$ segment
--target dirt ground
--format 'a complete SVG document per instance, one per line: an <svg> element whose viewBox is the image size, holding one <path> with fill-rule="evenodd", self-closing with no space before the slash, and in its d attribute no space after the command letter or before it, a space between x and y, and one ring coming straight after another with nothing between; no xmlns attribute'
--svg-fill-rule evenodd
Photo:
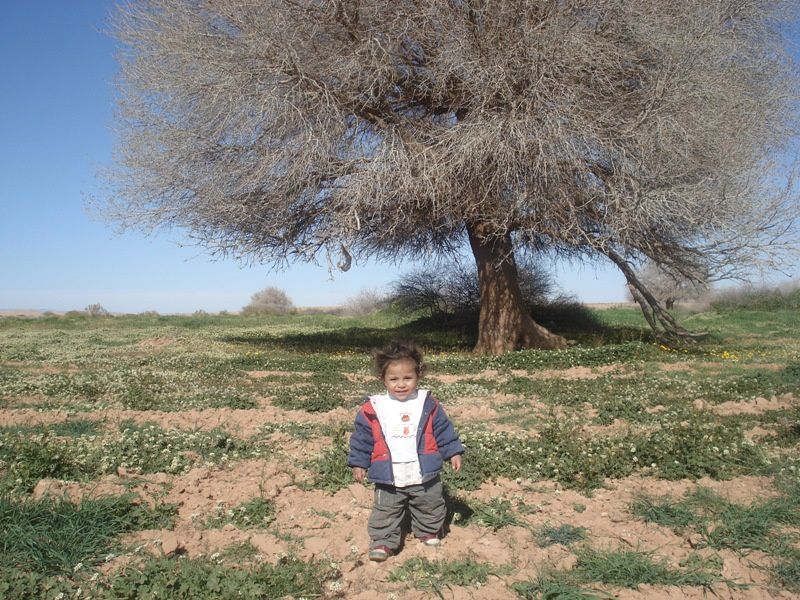
<svg viewBox="0 0 800 600"><path fill-rule="evenodd" d="M305 559L334 560L342 569L343 597L361 600L380 598L413 599L435 597L435 593L388 581L390 571L414 556L448 560L469 558L506 567L480 588L446 588L441 592L446 599L517 598L510 586L517 581L529 581L546 569L569 569L577 561L572 549L559 545L542 548L536 544L533 531L537 526L566 524L587 529L589 543L596 549L621 548L652 552L675 566L692 553L711 554L709 549L696 548L696 540L663 527L633 519L626 506L639 494L679 496L698 486L710 488L731 501L748 503L774 494L769 478L741 477L728 481L667 481L638 477L610 481L589 495L560 488L556 483L500 479L467 494L468 498L485 501L500 497L533 508L522 517L527 527L511 526L495 531L472 523L467 527L451 526L440 548L425 547L409 536L399 554L381 565L365 560L368 543L366 524L373 496L369 487L354 483L334 494L302 486L311 475L300 466L310 456L324 449L325 439L300 440L279 432L271 440L283 449L279 457L235 461L220 467L198 467L180 475L155 474L141 475L123 470L86 485L45 479L36 486L33 496L66 494L71 498L133 492L150 502L169 502L179 506L176 529L138 532L126 540L138 548L168 554L182 553L194 557L222 552L227 546L248 541L258 549L261 560L272 562L285 553L294 553ZM103 410L80 416L102 422L110 429L129 418L137 422L154 422L164 428L209 429L222 425L236 436L251 436L266 423L349 423L354 415L348 408L315 415L267 405L251 410L213 409L178 412ZM743 555L722 550L722 575L736 585L719 584L710 589L640 585L635 591L597 586L621 599L714 597L744 599L793 598L798 596L771 587L766 567L770 558L754 553ZM274 501L277 520L267 529L241 530L231 524L211 530L201 524L220 507L231 507L258 496ZM0 425L54 423L71 418L65 411L40 412L35 408L0 410ZM712 409L719 414L746 413L790 405L795 399L784 397L743 403L726 402ZM447 409L462 421L482 421L494 414L493 404L503 402L503 398L484 398L480 405L462 403ZM563 377L589 378L610 371L611 367L593 370L581 367L557 373ZM131 558L123 556L113 559L104 569L122 565ZM447 382L471 379L467 376L447 376Z"/></svg>

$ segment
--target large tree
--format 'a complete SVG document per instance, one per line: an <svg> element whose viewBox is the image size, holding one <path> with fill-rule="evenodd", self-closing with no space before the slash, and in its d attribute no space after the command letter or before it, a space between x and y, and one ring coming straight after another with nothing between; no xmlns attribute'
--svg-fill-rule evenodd
<svg viewBox="0 0 800 600"><path fill-rule="evenodd" d="M451 252L469 244L477 263L481 301L477 351L495 353L523 347L563 348L565 340L537 324L526 311L517 280L515 251L554 252L581 259L609 258L622 269L632 286L657 303L634 273L636 262L646 259L689 278L764 259L789 230L796 202L767 188L773 180L769 162L796 133L797 80L781 32L794 4L768 0L179 0L135 0L119 7L112 24L120 45L119 145L106 212L124 227L179 226L215 252L265 263L375 256L388 261Z"/></svg>

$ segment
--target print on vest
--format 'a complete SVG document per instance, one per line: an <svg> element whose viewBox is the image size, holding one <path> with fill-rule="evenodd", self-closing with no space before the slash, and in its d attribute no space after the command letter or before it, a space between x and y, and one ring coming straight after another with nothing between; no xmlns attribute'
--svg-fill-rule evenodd
<svg viewBox="0 0 800 600"><path fill-rule="evenodd" d="M400 417L400 422L396 423L391 434L394 437L406 438L407 437L415 437L417 427L412 422L410 413L402 413L398 416Z"/></svg>

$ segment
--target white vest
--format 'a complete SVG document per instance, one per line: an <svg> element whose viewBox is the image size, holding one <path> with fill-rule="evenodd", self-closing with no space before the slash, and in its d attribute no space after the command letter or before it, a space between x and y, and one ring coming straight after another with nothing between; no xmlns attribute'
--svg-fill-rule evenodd
<svg viewBox="0 0 800 600"><path fill-rule="evenodd" d="M417 448L417 435L425 399L429 391L419 389L415 397L400 401L392 398L387 394L371 396L370 400L374 408L392 458L392 466L396 488L422 483L422 477Z"/></svg>

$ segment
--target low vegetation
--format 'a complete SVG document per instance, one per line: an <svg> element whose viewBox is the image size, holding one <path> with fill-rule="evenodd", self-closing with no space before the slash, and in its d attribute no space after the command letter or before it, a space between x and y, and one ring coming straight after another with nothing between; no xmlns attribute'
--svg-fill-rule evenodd
<svg viewBox="0 0 800 600"><path fill-rule="evenodd" d="M98 598L337 598L359 591L400 598L410 589L446 597L455 587L476 598L609 598L643 584L719 592L736 597L743 584L777 596L800 592L800 453L800 335L796 311L785 301L770 308L742 302L684 316L688 326L708 333L699 343L675 350L653 342L638 311L623 308L589 312L586 326L573 328L579 312L553 313L553 328L576 342L564 351L519 351L496 357L470 354L477 332L455 314L440 319L386 308L342 314L280 314L164 316L153 314L91 318L86 314L0 319L0 598L35 598ZM365 526L372 491L355 484L345 459L354 410L365 394L381 390L370 371L369 350L394 337L416 339L425 347L430 371L423 384L435 392L458 427L468 451L460 474L445 468L449 534L440 550L418 548L412 540L382 568L382 579L367 576ZM723 561L733 561L750 579L723 577ZM609 543L609 531L642 531L637 539ZM167 553L152 540L183 536Z"/></svg>

